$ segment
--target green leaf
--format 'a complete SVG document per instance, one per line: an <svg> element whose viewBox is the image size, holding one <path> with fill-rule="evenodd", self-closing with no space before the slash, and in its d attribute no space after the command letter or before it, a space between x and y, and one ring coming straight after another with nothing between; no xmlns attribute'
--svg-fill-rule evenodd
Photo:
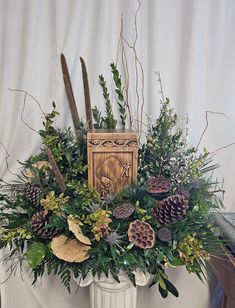
<svg viewBox="0 0 235 308"><path fill-rule="evenodd" d="M133 247L134 246L134 242L130 242L127 247L127 250L131 250Z"/></svg>
<svg viewBox="0 0 235 308"><path fill-rule="evenodd" d="M165 283L167 287L167 290L172 293L175 297L179 297L179 293L175 286L168 280L165 280Z"/></svg>
<svg viewBox="0 0 235 308"><path fill-rule="evenodd" d="M6 244L2 241L0 241L0 249L2 249L5 245Z"/></svg>
<svg viewBox="0 0 235 308"><path fill-rule="evenodd" d="M165 256L166 255L162 252L161 251L157 257L156 262L159 263L162 261L163 261L163 260Z"/></svg>
<svg viewBox="0 0 235 308"><path fill-rule="evenodd" d="M28 264L34 269L43 261L46 255L46 248L43 243L36 242L29 246L29 247L26 253Z"/></svg>
<svg viewBox="0 0 235 308"><path fill-rule="evenodd" d="M157 272L157 275L156 273L152 279L151 284L150 282L149 288L156 284L158 282L159 278L159 274Z"/></svg>
<svg viewBox="0 0 235 308"><path fill-rule="evenodd" d="M165 282L161 276L159 274L159 283L160 287L164 290L167 290L167 286L166 286Z"/></svg>
<svg viewBox="0 0 235 308"><path fill-rule="evenodd" d="M66 150L68 151L65 151L65 156L68 162L71 163L72 159L72 152L70 150Z"/></svg>
<svg viewBox="0 0 235 308"><path fill-rule="evenodd" d="M162 297L165 298L168 296L168 290L166 289L161 288L160 283L159 286L159 291Z"/></svg>
<svg viewBox="0 0 235 308"><path fill-rule="evenodd" d="M184 265L184 262L179 258L174 256L174 257L169 260L171 265L174 266L180 266Z"/></svg>

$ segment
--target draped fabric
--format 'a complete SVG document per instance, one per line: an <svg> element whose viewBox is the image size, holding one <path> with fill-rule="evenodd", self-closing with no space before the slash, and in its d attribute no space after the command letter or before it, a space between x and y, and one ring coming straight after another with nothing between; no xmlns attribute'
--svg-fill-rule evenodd
<svg viewBox="0 0 235 308"><path fill-rule="evenodd" d="M121 16L123 16L123 34L131 45L135 39L135 13L139 3L134 0L7 0L0 0L0 140L5 146L9 154L8 163L12 172L16 172L19 167L17 160L23 161L40 147L40 138L32 129L37 130L41 128L41 110L33 99L28 97L24 106L24 93L11 91L8 89L19 89L27 91L36 98L45 112L51 111L51 102L55 101L60 115L55 123L61 127L72 125L63 83L60 66L60 53L64 53L67 59L79 112L82 118L85 114L81 72L79 61L81 55L86 62L89 76L92 104L102 108L103 104L102 94L98 84L98 75L103 73L110 85L110 63L116 61L121 24ZM189 144L197 144L207 124L205 111L211 111L207 115L209 125L200 143L201 150L205 146L212 152L235 141L235 110L234 105L235 89L233 85L235 78L235 1L229 0L142 0L137 19L138 37L136 44L136 49L144 70L145 97L144 122L146 113L154 118L158 115L161 96L155 71L160 70L165 97L169 97L172 104L178 113L182 126L186 123L184 119L188 117ZM31 287L31 279L24 273L24 281L18 276L0 286L1 294L2 308L88 307L88 289L79 289L77 294L68 295L56 277L46 277L35 287ZM194 275L189 275L182 269L170 271L170 277L176 284L181 294L179 300L171 297L165 300L161 299L156 288L139 290L138 308L147 306L206 308L210 307L208 286L202 284ZM233 193L235 164L234 145L218 152L214 160L222 166L214 175L220 179L225 176L224 187L226 191L225 204L225 211L234 211L235 197ZM130 98L133 110L136 110L135 77L133 52L126 44L128 62L130 66ZM6 154L1 145L0 150L0 177L13 178L7 171L5 162ZM2 281L7 277L6 268L1 267L0 273ZM31 128L27 127L23 122L27 123Z"/></svg>

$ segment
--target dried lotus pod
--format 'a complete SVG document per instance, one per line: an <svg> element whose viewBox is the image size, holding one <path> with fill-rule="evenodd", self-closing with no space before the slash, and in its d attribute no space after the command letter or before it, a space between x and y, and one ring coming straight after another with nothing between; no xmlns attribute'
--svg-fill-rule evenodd
<svg viewBox="0 0 235 308"><path fill-rule="evenodd" d="M159 229L157 233L157 236L161 241L169 243L170 241L171 243L172 238L172 234L170 230L168 228L164 227L163 227Z"/></svg>
<svg viewBox="0 0 235 308"><path fill-rule="evenodd" d="M172 187L172 183L168 180L162 177L152 177L146 181L146 185L147 193L154 197L163 197L167 195L171 189Z"/></svg>
<svg viewBox="0 0 235 308"><path fill-rule="evenodd" d="M179 221L184 218L188 209L189 205L188 204L188 199L181 195L175 194L177 195L172 195L156 204L156 205L153 210L153 214L155 218L159 221L160 224L164 224L175 223Z"/></svg>
<svg viewBox="0 0 235 308"><path fill-rule="evenodd" d="M113 212L113 216L117 219L126 219L128 218L133 214L135 210L134 206L130 203L124 203L124 204L115 208Z"/></svg>
<svg viewBox="0 0 235 308"><path fill-rule="evenodd" d="M91 245L91 242L89 238L85 236L84 236L78 223L75 222L73 218L69 217L67 220L69 228L69 229L81 243L88 245Z"/></svg>
<svg viewBox="0 0 235 308"><path fill-rule="evenodd" d="M53 238L51 244L51 248L54 255L58 258L67 262L82 262L87 259L89 258L88 252L90 248L91 247L80 242L76 239L71 240L64 235L59 235L61 236L55 237Z"/></svg>
<svg viewBox="0 0 235 308"><path fill-rule="evenodd" d="M128 237L130 242L134 242L135 245L140 248L145 249L151 248L154 246L155 240L155 235L154 231L149 223L138 220L134 220L136 221L131 222L128 229Z"/></svg>

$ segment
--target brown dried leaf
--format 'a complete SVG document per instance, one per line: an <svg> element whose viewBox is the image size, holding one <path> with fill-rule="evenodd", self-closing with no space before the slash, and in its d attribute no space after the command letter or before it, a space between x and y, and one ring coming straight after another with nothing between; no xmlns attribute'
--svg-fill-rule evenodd
<svg viewBox="0 0 235 308"><path fill-rule="evenodd" d="M54 255L58 258L67 262L82 262L90 257L87 255L88 251L90 248L90 246L88 246L80 242L76 239L71 240L64 235L60 235L60 236L55 237L52 239L51 246L52 251Z"/></svg>
<svg viewBox="0 0 235 308"><path fill-rule="evenodd" d="M69 218L68 218L67 222L68 222L69 229L81 243L88 245L91 245L91 242L89 238L85 236L84 236L78 223L76 223L73 219Z"/></svg>

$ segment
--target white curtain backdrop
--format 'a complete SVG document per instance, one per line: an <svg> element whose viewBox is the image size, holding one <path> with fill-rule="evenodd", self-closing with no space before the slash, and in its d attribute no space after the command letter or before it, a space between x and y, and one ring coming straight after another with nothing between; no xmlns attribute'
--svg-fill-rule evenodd
<svg viewBox="0 0 235 308"><path fill-rule="evenodd" d="M51 111L51 102L55 101L60 114L57 120L57 126L67 126L72 124L68 108L60 67L60 53L64 53L67 59L79 112L84 117L84 102L79 55L85 59L88 70L92 103L101 107L103 101L98 82L98 75L103 72L109 83L110 77L109 63L116 60L122 14L124 21L124 34L131 44L135 39L134 16L139 3L134 0L0 0L0 140L10 153L9 166L15 173L19 167L17 160L24 161L27 157L36 152L40 145L40 137L22 123L21 118L23 103L23 94L9 91L9 88L26 90L39 101L44 111ZM235 141L235 82L235 0L141 0L141 7L137 20L138 32L137 51L144 68L145 78L145 112L156 118L159 111L159 89L154 71L159 70L161 74L165 95L169 97L182 122L188 113L189 121L188 127L190 135L189 142L196 145L206 125L205 111L210 111L224 113L227 117L210 113L208 117L209 127L201 143L201 150L205 145L210 152ZM68 295L56 277L45 278L34 289L26 273L23 281L17 277L0 286L1 294L1 308L55 308L88 307L88 289L80 289L77 294ZM141 289L139 293L138 308L148 307L187 308L210 308L208 285L204 285L196 278L182 270L170 271L170 277L176 284L180 292L180 298L176 299L172 297L162 300L156 289ZM222 166L214 175L220 179L224 176L225 202L226 211L234 211L235 203L234 187L235 159L235 145L219 151L214 160ZM23 119L36 130L42 127L40 110L32 99L27 99ZM0 177L10 178L5 163L6 153L0 147ZM2 266L0 272L0 281L4 280L8 275ZM134 107L136 99L133 82L131 98ZM129 49L128 62L133 65L133 53ZM134 76L133 66L129 76Z"/></svg>

